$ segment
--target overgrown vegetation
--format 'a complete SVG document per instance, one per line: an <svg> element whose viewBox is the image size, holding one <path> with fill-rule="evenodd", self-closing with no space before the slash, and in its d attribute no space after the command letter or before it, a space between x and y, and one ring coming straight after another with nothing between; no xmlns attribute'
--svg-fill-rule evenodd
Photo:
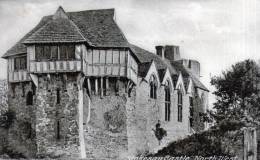
<svg viewBox="0 0 260 160"><path fill-rule="evenodd" d="M260 109L259 85L260 83L260 70L258 66L255 61L251 60L244 60L246 61L239 62L232 66L230 69L223 72L222 75L213 77L210 83L215 86L216 90L212 93L216 96L216 103L214 103L214 112L210 115L212 115L217 124L223 123L223 121L241 121L244 125L248 126L252 126L259 125Z"/></svg>
<svg viewBox="0 0 260 160"><path fill-rule="evenodd" d="M202 156L206 157L214 155L219 156L234 156L232 152L231 152L225 147L224 143L228 143L224 141L223 142L223 137L227 137L228 135L235 138L236 139L230 139L231 144L232 143L237 143L238 140L239 142L239 134L240 134L244 133L238 130L243 126L240 122L226 122L214 127L207 131L199 133L194 134L184 139L170 143L169 145L160 150L155 154L153 155L148 155L151 156L161 157L164 156L174 156L172 157L181 156ZM231 134L232 131L235 132ZM232 127L229 126L234 126Z"/></svg>

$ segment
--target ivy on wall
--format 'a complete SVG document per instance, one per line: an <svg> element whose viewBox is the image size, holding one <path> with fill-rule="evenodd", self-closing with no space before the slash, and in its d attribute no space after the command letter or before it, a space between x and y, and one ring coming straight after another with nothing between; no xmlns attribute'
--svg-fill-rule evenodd
<svg viewBox="0 0 260 160"><path fill-rule="evenodd" d="M104 113L104 122L105 128L113 133L117 133L122 132L125 127L126 123L126 116L122 106L118 104L119 105L114 106L114 109L111 110Z"/></svg>

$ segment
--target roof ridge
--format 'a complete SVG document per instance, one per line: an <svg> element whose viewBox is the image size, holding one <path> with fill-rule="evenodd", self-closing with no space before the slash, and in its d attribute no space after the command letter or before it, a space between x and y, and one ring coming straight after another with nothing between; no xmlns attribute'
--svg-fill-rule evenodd
<svg viewBox="0 0 260 160"><path fill-rule="evenodd" d="M88 10L74 11L70 11L65 13L77 13L82 12L95 11L109 10L113 10L114 12L115 8L107 8L105 9L92 9Z"/></svg>

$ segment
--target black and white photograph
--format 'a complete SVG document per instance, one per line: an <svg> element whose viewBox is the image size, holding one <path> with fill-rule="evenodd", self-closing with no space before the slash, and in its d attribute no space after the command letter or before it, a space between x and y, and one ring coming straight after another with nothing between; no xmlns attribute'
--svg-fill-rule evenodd
<svg viewBox="0 0 260 160"><path fill-rule="evenodd" d="M260 0L0 0L0 159L97 160L260 160Z"/></svg>

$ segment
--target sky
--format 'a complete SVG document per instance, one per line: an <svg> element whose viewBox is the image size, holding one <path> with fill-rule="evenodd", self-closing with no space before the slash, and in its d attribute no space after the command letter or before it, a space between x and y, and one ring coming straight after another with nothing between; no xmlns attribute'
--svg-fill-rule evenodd
<svg viewBox="0 0 260 160"><path fill-rule="evenodd" d="M210 91L214 91L214 87L210 85L210 78L216 75L220 75L222 71L228 69L232 64L249 58L256 60L260 60L260 44L260 28L257 29L260 25L260 0L68 0L67 0L0 0L0 55L2 55L37 24L43 16L53 14L57 10L58 6L62 6L65 11L76 11L92 9L115 8L115 14L116 22L124 33L128 41L150 51L155 52L155 45L179 45L182 58L194 59L199 61L201 65L201 80ZM6 61L0 58L0 79L6 78ZM214 96L210 94L209 99L211 105L214 101Z"/></svg>

